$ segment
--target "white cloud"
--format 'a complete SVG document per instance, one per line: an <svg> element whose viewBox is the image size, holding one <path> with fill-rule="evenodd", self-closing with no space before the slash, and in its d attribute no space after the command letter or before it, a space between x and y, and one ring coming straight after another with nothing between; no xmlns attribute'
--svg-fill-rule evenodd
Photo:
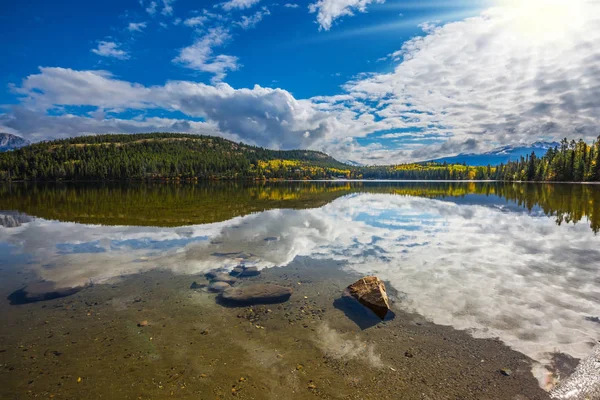
<svg viewBox="0 0 600 400"><path fill-rule="evenodd" d="M172 4L176 1L174 0L162 0L163 6L163 10L162 8L161 14L165 16L169 16L173 14L173 9Z"/></svg>
<svg viewBox="0 0 600 400"><path fill-rule="evenodd" d="M138 23L131 22L128 26L128 30L132 32L135 31L140 32L144 29L146 28L147 24L146 22L142 22Z"/></svg>
<svg viewBox="0 0 600 400"><path fill-rule="evenodd" d="M328 113L320 111L310 100L297 100L288 91L257 86L251 89L235 89L223 82L215 86L185 81L170 81L162 86L146 86L116 79L107 71L78 71L60 68L41 68L40 73L27 77L19 87L12 88L21 98L23 108L42 116L49 110L59 110L71 106L89 106L108 113L121 110L160 110L181 112L189 117L205 119L214 129L216 134L231 135L248 143L275 148L292 148L321 147L322 141L339 134L344 123ZM0 123L13 129L30 138L52 137L68 129L61 129L61 125L72 123L72 116L65 117L33 118L28 114L14 110L2 116ZM85 123L99 125L85 119L76 121L78 125ZM166 124L174 122L170 120L160 122ZM124 128L126 122L118 121ZM69 133L76 131L70 128Z"/></svg>
<svg viewBox="0 0 600 400"><path fill-rule="evenodd" d="M243 29L247 29L255 27L257 23L258 23L262 20L264 16L270 15L270 11L265 7L250 16L242 16L241 20L235 23Z"/></svg>
<svg viewBox="0 0 600 400"><path fill-rule="evenodd" d="M158 5L156 2L157 1L151 1L145 9L148 14L153 15L156 13Z"/></svg>
<svg viewBox="0 0 600 400"><path fill-rule="evenodd" d="M219 5L226 11L231 11L236 9L240 10L250 8L260 2L260 0L230 0Z"/></svg>
<svg viewBox="0 0 600 400"><path fill-rule="evenodd" d="M392 72L366 76L347 83L344 88L357 101L367 101L375 104L376 114L395 128L422 130L432 136L451 134L451 141L421 148L412 153L405 153L408 159L429 159L433 156L455 154L466 149L485 149L499 144L528 143L541 139L582 138L590 141L600 134L600 76L597 67L600 57L600 6L596 3L584 3L586 8L579 26L573 22L573 31L561 32L561 39L545 39L554 37L552 29L564 29L560 26L550 27L541 36L516 27L512 15L503 9L491 9L476 17L439 26L429 23L422 25L427 34L405 42L401 49L389 56L399 62Z"/></svg>
<svg viewBox="0 0 600 400"><path fill-rule="evenodd" d="M299 5L295 3L287 3L283 5L285 6L283 7L290 8L299 8Z"/></svg>
<svg viewBox="0 0 600 400"><path fill-rule="evenodd" d="M123 50L119 49L120 45L114 42L100 41L97 48L92 49L91 51L98 55L105 57L110 57L119 59L124 60L130 58L127 52Z"/></svg>
<svg viewBox="0 0 600 400"><path fill-rule="evenodd" d="M336 19L345 16L353 16L355 11L366 12L367 6L373 3L382 3L386 0L318 0L317 2L309 5L309 11L312 13L317 13L317 21L320 26L320 29L329 30Z"/></svg>
<svg viewBox="0 0 600 400"><path fill-rule="evenodd" d="M211 28L206 34L195 41L191 46L181 49L179 54L173 61L181 64L188 68L209 73L214 74L213 81L215 82L222 81L225 77L228 71L236 71L239 67L238 58L234 56L220 54L218 55L213 55L213 48L222 46L231 39L231 35L227 29L220 27L215 28Z"/></svg>
<svg viewBox="0 0 600 400"><path fill-rule="evenodd" d="M194 27L201 26L205 24L209 19L208 17L204 15L199 15L201 16L192 17L187 19L183 22L185 26Z"/></svg>
<svg viewBox="0 0 600 400"><path fill-rule="evenodd" d="M54 116L20 107L15 107L10 114L0 114L0 127L1 131L11 130L16 131L34 141L45 140L49 138L65 138L91 134L114 133L178 132L223 136L230 139L239 140L239 137L219 132L218 127L213 123L209 123L170 118L144 117L132 119L123 119L111 116L110 112L100 109L89 116L68 114Z"/></svg>

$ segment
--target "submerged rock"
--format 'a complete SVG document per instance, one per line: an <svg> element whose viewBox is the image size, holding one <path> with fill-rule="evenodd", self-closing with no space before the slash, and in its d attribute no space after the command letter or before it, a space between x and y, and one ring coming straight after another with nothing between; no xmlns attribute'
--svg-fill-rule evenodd
<svg viewBox="0 0 600 400"><path fill-rule="evenodd" d="M238 276L239 275L244 271L244 267L240 266L236 266L230 273L230 275L234 276Z"/></svg>
<svg viewBox="0 0 600 400"><path fill-rule="evenodd" d="M226 273L219 273L214 275L211 279L212 282L225 282L231 284L236 282L237 278L230 275Z"/></svg>
<svg viewBox="0 0 600 400"><path fill-rule="evenodd" d="M214 280L214 278L220 274L222 274L225 272L222 270L215 270L207 272L205 275L204 275L206 279L210 280Z"/></svg>
<svg viewBox="0 0 600 400"><path fill-rule="evenodd" d="M269 304L283 302L288 300L293 292L292 288L282 286L273 284L254 284L249 286L233 287L229 288L222 292L220 296L223 301L237 305L260 304Z"/></svg>
<svg viewBox="0 0 600 400"><path fill-rule="evenodd" d="M90 286L90 284L86 284L73 287L60 287L54 282L45 281L28 285L10 294L7 298L10 302L11 305L17 305L60 298L72 295Z"/></svg>
<svg viewBox="0 0 600 400"><path fill-rule="evenodd" d="M207 285L208 284L202 283L198 283L195 281L190 285L190 289L202 289L206 287Z"/></svg>
<svg viewBox="0 0 600 400"><path fill-rule="evenodd" d="M243 267L243 271L239 274L239 277L248 277L257 276L261 273L260 272L255 266L250 266L252 267Z"/></svg>
<svg viewBox="0 0 600 400"><path fill-rule="evenodd" d="M389 302L384 283L378 278L374 276L368 276L360 279L346 288L343 294L344 297L351 297L359 301L363 305L371 310L383 321L389 310Z"/></svg>
<svg viewBox="0 0 600 400"><path fill-rule="evenodd" d="M227 289L231 287L229 283L220 281L216 281L218 282L213 282L208 286L208 290L218 293L222 292Z"/></svg>

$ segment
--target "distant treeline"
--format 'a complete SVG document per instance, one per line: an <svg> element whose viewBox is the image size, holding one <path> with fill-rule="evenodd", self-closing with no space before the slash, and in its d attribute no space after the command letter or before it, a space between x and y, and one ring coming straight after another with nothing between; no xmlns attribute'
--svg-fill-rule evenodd
<svg viewBox="0 0 600 400"><path fill-rule="evenodd" d="M298 179L305 180L340 178L353 179L451 180L557 181L600 181L600 145L563 140L559 147L549 150L544 157L536 157L533 153L516 161L496 166L468 166L459 164L419 163L379 166L351 166L340 162L321 152L305 150L277 151L233 142L222 138L186 134L152 133L150 134L85 136L69 139L38 143L13 151L0 154L0 181L18 180L35 181L177 180L233 180L237 179L270 180Z"/></svg>
<svg viewBox="0 0 600 400"><path fill-rule="evenodd" d="M542 157L537 157L534 153L517 161L498 166L497 179L509 181L553 181L562 182L566 181L585 182L600 181L600 135L597 141L590 146L582 140L569 142L566 138L561 141L559 146L552 148Z"/></svg>

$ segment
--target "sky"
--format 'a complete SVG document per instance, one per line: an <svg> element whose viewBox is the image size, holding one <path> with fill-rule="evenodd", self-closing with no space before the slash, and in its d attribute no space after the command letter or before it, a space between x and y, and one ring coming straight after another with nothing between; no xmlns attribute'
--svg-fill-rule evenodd
<svg viewBox="0 0 600 400"><path fill-rule="evenodd" d="M580 139L592 142L600 133L600 0L310 0L306 1L252 0L130 0L94 2L25 0L0 7L0 48L4 62L0 63L0 132L12 133L34 141L100 133L183 132L214 135L274 149L304 148L324 151L338 159L366 164L384 164L426 160L461 153L481 152L501 145L528 144L539 140Z"/></svg>

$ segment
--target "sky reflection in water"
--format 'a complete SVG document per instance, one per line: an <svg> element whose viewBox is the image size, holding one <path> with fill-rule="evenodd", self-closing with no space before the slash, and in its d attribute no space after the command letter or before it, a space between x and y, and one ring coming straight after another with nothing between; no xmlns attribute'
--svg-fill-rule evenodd
<svg viewBox="0 0 600 400"><path fill-rule="evenodd" d="M402 294L397 307L417 312L434 322L471 330L476 337L498 337L515 349L543 363L548 363L551 352L558 351L577 357L586 357L599 337L599 325L588 317L600 317L600 238L594 234L587 223L557 225L555 218L547 217L540 206L529 210L496 196L471 195L439 199L376 193L352 193L313 209L274 209L214 223L171 228L87 225L36 218L17 227L0 228L0 262L6 263L26 254L36 261L23 266L34 270L39 278L69 285L90 281L97 283L113 282L129 275L157 268L166 268L177 274L196 274L216 267L237 265L240 255L261 268L285 266L298 256L340 261L345 268L364 274L376 274Z"/></svg>

